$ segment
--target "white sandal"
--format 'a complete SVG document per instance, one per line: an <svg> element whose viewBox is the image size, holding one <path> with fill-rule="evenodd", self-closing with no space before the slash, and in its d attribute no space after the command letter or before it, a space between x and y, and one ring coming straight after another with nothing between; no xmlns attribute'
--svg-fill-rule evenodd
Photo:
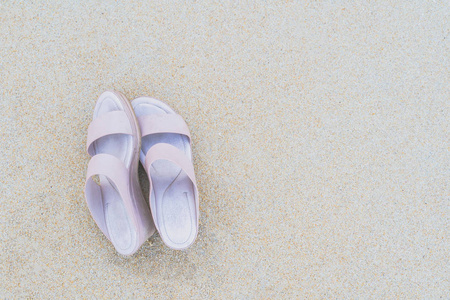
<svg viewBox="0 0 450 300"><path fill-rule="evenodd" d="M131 102L140 126L142 137L142 144L140 154L140 160L147 172L150 183L150 197L149 201L154 223L164 243L172 249L180 250L189 247L194 241L198 233L199 203L191 152L190 135L188 128L182 117L178 115L166 104L158 100L147 97L140 97Z"/></svg>
<svg viewBox="0 0 450 300"><path fill-rule="evenodd" d="M155 231L150 212L141 191L138 178L139 151L141 139L136 117L128 100L121 93L108 91L100 96L95 107L93 120L88 129L87 151L92 157L88 166L85 193L88 206L93 217L98 226L120 254L131 255L136 252L139 248ZM98 174L99 184L92 178Z"/></svg>

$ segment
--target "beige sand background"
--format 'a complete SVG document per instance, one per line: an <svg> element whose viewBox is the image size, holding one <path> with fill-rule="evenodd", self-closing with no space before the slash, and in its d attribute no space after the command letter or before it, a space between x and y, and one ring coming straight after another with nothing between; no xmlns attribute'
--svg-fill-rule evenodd
<svg viewBox="0 0 450 300"><path fill-rule="evenodd" d="M289 1L239 3L199 2L158 3L102 1L0 1L0 197L0 282L0 298L150 298L207 299L396 298L449 299L449 162L450 34L448 1L293 2ZM171 251L156 234L131 258L119 257L90 217L83 194L86 165L89 159L85 151L86 132L97 97L107 88L124 92L130 99L146 94L170 103L187 121L193 136L194 158L201 200L201 222L198 240L187 252Z"/></svg>

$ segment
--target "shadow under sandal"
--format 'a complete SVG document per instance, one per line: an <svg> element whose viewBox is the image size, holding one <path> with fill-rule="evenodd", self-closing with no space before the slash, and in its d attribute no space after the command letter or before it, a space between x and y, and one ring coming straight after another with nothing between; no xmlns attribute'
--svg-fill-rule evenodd
<svg viewBox="0 0 450 300"><path fill-rule="evenodd" d="M100 97L94 110L93 120L88 129L87 152L92 156L87 169L85 193L87 204L94 219L98 226L120 254L125 255L131 255L136 252L143 243L153 234L155 230L150 211L143 196L138 179L138 172L140 141L140 132L138 124L130 103L122 94L115 92L104 92ZM98 175L98 180L93 179Z"/></svg>
<svg viewBox="0 0 450 300"><path fill-rule="evenodd" d="M177 114L166 104L158 100L147 97L141 97L134 100L132 104L140 126L142 137L142 143L140 155L140 159L148 175L150 183L149 201L154 223L164 243L172 249L180 250L185 249L193 244L198 232L199 206L198 194L192 160L189 130L183 118Z"/></svg>

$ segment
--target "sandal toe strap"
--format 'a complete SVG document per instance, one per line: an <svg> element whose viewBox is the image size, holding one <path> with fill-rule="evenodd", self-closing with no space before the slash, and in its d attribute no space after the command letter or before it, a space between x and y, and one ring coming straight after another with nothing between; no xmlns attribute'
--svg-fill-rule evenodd
<svg viewBox="0 0 450 300"><path fill-rule="evenodd" d="M138 117L138 122L140 126L141 132L142 137L152 134L159 133L174 133L181 134L187 136L190 140L190 132L187 125L184 120L180 115L174 114L151 114Z"/></svg>
<svg viewBox="0 0 450 300"><path fill-rule="evenodd" d="M93 147L93 143L100 138L104 136L115 134L132 134L132 130L129 118L124 111L113 111L104 114L94 119L91 123L88 128L87 147L87 151L89 155L93 156L95 155Z"/></svg>

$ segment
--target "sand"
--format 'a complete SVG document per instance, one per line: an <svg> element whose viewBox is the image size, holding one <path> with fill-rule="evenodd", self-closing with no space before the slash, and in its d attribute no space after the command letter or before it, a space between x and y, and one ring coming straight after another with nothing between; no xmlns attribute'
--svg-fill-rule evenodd
<svg viewBox="0 0 450 300"><path fill-rule="evenodd" d="M201 299L410 298L437 299L449 296L449 199L450 156L449 151L450 48L449 3L445 1L318 2L270 1L245 3L199 2L152 3L104 1L33 1L0 2L0 283L0 298L102 298ZM85 204L84 189L85 172L89 158L85 151L87 130L97 98L107 88L123 92L130 100L145 94L166 102L185 118L192 132L195 168L201 200L200 232L196 243L184 253L168 249L156 233L132 258L121 257L97 228ZM149 188L141 168L143 188Z"/></svg>

